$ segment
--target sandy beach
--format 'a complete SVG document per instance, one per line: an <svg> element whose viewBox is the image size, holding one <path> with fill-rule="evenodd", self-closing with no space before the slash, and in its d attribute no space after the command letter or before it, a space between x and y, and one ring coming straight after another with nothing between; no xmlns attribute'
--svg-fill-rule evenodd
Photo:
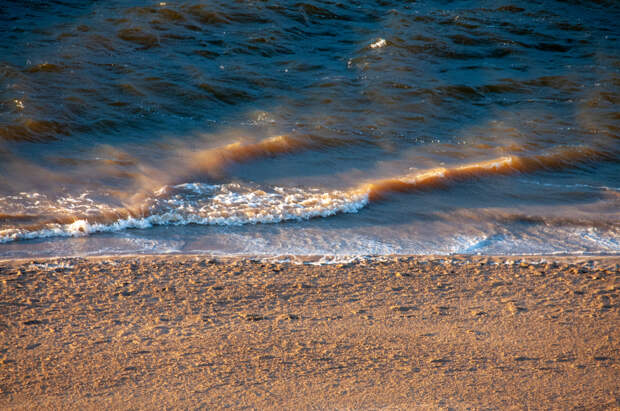
<svg viewBox="0 0 620 411"><path fill-rule="evenodd" d="M170 409L174 408L241 409L620 409L619 257L398 257L325 265L184 255L12 260L0 261L0 409Z"/></svg>

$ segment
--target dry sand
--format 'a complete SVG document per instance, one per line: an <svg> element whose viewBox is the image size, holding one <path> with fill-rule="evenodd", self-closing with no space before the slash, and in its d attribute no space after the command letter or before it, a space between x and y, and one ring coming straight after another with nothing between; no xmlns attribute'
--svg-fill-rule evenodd
<svg viewBox="0 0 620 411"><path fill-rule="evenodd" d="M0 409L168 408L347 409L620 409L620 369L619 258L542 258L458 257L396 257L381 261L319 266L255 261L251 259L214 260L203 256L135 256L0 262Z"/></svg>

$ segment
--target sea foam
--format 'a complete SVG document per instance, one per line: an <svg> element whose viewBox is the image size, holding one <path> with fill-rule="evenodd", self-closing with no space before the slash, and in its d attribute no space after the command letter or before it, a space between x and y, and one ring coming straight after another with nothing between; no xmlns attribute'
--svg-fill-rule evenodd
<svg viewBox="0 0 620 411"><path fill-rule="evenodd" d="M211 185L198 183L189 183L168 187L162 187L139 208L143 210L143 215L131 215L119 217L130 213L126 210L120 210L115 213L106 213L112 221L93 221L87 217L76 215L74 221L66 223L51 222L35 229L31 227L14 227L0 230L0 243L15 241L59 236L66 237L87 235L100 232L114 232L134 228L143 229L158 225L185 225L189 224L210 225L236 225L266 223L276 223L293 220L299 221L319 217L326 217L339 213L355 213L368 203L368 193L339 191L323 192L317 189L286 188L282 187L259 188L237 184ZM48 205L47 212L51 211Z"/></svg>

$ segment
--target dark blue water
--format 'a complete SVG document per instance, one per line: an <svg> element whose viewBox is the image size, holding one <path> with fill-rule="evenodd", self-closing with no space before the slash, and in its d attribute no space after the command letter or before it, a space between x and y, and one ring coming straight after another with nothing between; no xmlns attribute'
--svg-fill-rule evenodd
<svg viewBox="0 0 620 411"><path fill-rule="evenodd" d="M450 253L523 254L570 253L615 254L620 253L620 4L614 1L568 2L555 1L497 2L459 1L304 1L0 1L0 257L151 252L190 252L264 254L341 254Z"/></svg>

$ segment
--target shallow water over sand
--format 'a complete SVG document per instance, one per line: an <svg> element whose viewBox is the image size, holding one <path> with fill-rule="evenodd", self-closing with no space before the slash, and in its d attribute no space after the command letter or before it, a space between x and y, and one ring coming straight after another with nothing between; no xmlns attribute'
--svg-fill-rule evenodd
<svg viewBox="0 0 620 411"><path fill-rule="evenodd" d="M536 254L562 253L620 254L620 57L618 42L620 7L616 2L569 4L561 2L399 2L393 1L333 2L119 1L5 2L0 8L0 247L1 257L172 252L203 252L219 254L409 254L431 253Z"/></svg>

